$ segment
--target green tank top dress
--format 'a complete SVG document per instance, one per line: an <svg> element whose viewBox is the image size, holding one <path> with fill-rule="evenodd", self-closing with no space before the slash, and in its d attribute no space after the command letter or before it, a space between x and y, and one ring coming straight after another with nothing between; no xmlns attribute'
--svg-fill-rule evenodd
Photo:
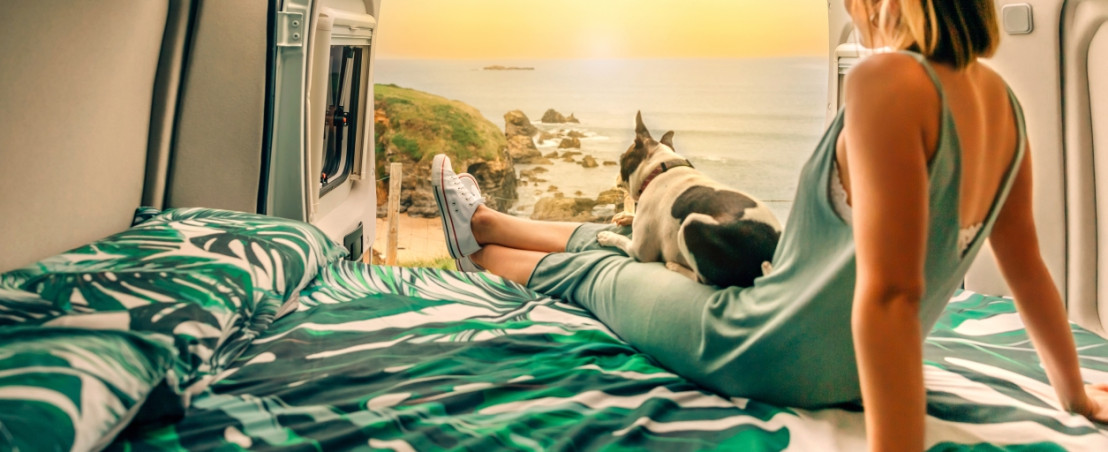
<svg viewBox="0 0 1108 452"><path fill-rule="evenodd" d="M860 393L851 329L851 315L856 272L856 257L852 229L834 210L829 192L837 142L845 120L841 110L802 169L796 198L773 259L773 272L757 279L751 287L722 289L699 284L668 270L660 263L641 263L596 243L596 233L612 226L584 225L573 234L565 253L550 254L538 264L528 284L534 290L583 305L622 338L670 370L720 394L791 406L813 408L859 401ZM938 147L929 164L929 231L925 268L925 290L920 307L921 331L930 331L988 236L1011 187L1026 146L1024 116L1013 93L1009 93L1019 133L1017 149L981 229L963 254L958 248L961 151L958 135L939 79L927 61L918 54L908 52L922 64L934 82L943 104Z"/></svg>

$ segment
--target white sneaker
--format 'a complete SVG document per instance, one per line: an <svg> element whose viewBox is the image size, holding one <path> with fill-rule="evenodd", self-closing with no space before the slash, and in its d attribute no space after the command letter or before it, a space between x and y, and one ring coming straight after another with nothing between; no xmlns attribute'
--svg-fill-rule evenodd
<svg viewBox="0 0 1108 452"><path fill-rule="evenodd" d="M486 199L482 197L480 189L477 181L475 177L468 173L462 173L457 175L463 185L467 187L473 195L480 199L483 204Z"/></svg>
<svg viewBox="0 0 1108 452"><path fill-rule="evenodd" d="M464 186L469 189L472 194L480 199L483 204L484 201L478 183L475 177L468 173L463 173L457 175ZM482 272L486 270L474 262L469 256L466 256L455 260L455 265L457 270L463 272Z"/></svg>
<svg viewBox="0 0 1108 452"><path fill-rule="evenodd" d="M471 219L477 209L484 201L479 195L475 195L467 185L452 169L449 158L442 153L434 157L431 173L433 193L442 219L444 232L449 253L453 259L460 259L481 249L471 230Z"/></svg>

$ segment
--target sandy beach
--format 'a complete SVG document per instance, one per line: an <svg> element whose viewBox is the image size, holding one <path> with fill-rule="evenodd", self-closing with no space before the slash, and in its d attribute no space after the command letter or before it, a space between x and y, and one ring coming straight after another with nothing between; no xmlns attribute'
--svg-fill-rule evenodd
<svg viewBox="0 0 1108 452"><path fill-rule="evenodd" d="M398 263L404 264L419 261L428 261L449 256L442 230L442 224L440 218L416 218L401 213L399 217L398 242ZM375 240L373 244L373 249L384 257L386 248L388 229L388 223L386 218L377 218Z"/></svg>

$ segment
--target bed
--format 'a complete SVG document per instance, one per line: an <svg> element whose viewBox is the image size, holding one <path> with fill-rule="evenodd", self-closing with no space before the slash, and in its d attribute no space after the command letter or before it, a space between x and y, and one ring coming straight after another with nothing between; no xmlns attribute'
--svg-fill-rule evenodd
<svg viewBox="0 0 1108 452"><path fill-rule="evenodd" d="M60 329L137 334L176 353L179 359L159 365L166 370L162 385L152 381L144 402L136 395L125 413L102 430L99 440L78 444L110 450L570 450L864 450L863 415L857 405L810 411L715 395L662 368L618 338L583 309L537 293L490 274L376 266L341 260L339 253L319 252L316 271L298 275L304 284L289 284L264 303L254 303L251 315L236 314L205 321L220 332L202 335L185 320L167 330L156 327L170 311L136 303L107 311L126 322L82 321L105 313L80 304L65 307L49 291L18 274L1 276L0 309L0 330ZM956 294L925 344L925 375L928 394L927 443L929 450L1108 450L1108 427L1060 411L1011 301L964 291ZM1108 382L1108 341L1074 326L1084 377L1089 382ZM5 382L0 369L0 449L20 416L5 412ZM220 242L209 235L191 242L211 245L188 250L190 257ZM255 273L253 291L278 292L275 284L259 284ZM38 300L18 300L10 294L19 286ZM187 409L172 411L174 395L187 403ZM264 268L258 256L238 255ZM177 216L194 230L190 214ZM233 285L232 274L216 285ZM302 265L275 259L270 264ZM74 302L73 289L63 299ZM155 322L149 311L162 313Z"/></svg>

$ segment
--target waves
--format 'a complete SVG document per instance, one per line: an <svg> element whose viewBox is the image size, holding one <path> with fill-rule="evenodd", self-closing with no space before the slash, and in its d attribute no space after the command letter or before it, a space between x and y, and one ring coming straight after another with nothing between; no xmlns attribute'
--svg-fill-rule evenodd
<svg viewBox="0 0 1108 452"><path fill-rule="evenodd" d="M560 60L518 62L536 70L521 72L472 70L503 62L379 60L374 72L378 83L394 83L469 103L495 124L502 125L505 112L519 109L534 119L550 108L575 115L581 124L534 124L550 133L561 129L582 132L580 151L599 160L616 160L633 141L635 113L640 111L656 139L669 130L675 130L674 147L710 176L764 199L792 199L800 166L817 144L827 117L827 64L823 58L790 58L749 60L646 60L594 61ZM589 196L611 187L618 170L615 166L587 169L554 159L559 187L567 196L579 190ZM545 155L557 149L561 138L536 144ZM548 187L528 187L526 198L544 195ZM783 218L787 214L789 203L774 212Z"/></svg>

